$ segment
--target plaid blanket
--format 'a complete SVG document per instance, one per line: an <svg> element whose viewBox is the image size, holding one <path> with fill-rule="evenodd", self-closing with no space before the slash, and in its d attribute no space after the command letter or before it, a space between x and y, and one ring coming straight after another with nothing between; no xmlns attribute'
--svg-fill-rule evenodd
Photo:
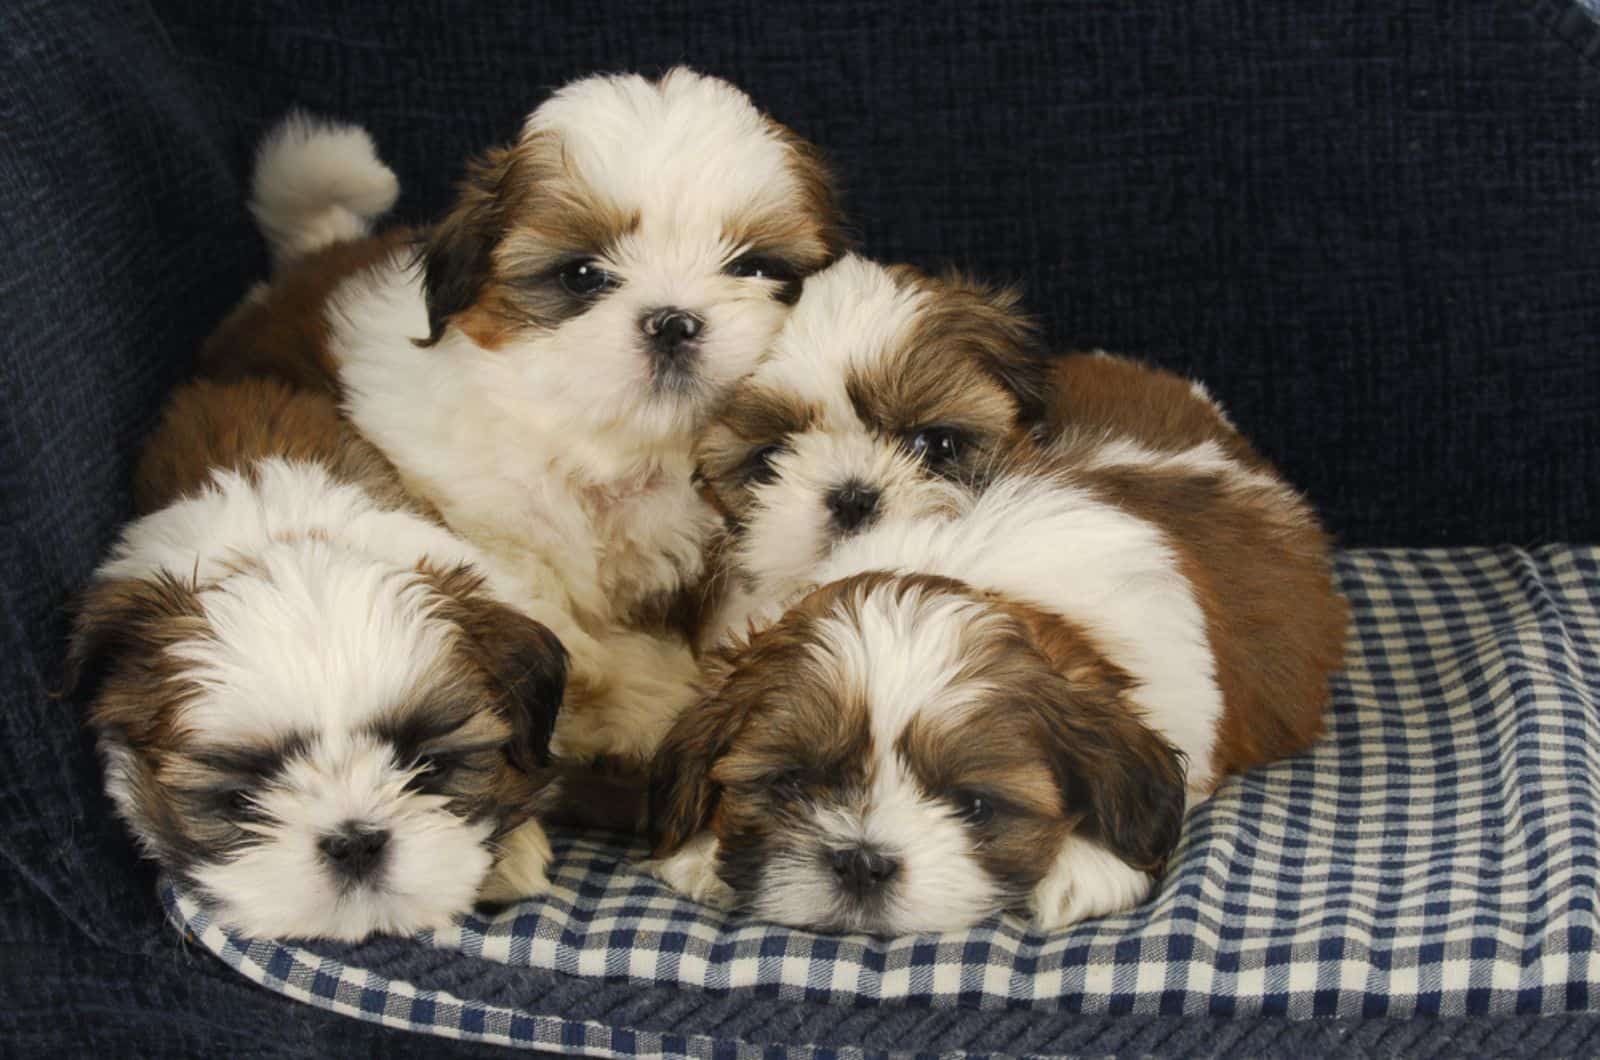
<svg viewBox="0 0 1600 1060"><path fill-rule="evenodd" d="M873 1009L886 1019L905 1008L1309 1018L1545 1014L1588 1009L1600 1001L1600 960L1590 959L1595 943L1600 809L1600 548L1535 550L1369 551L1343 555L1339 573L1357 616L1347 668L1337 679L1328 737L1310 754L1231 781L1191 818L1183 844L1153 899L1135 912L1046 936L1011 914L957 935L883 939L815 935L721 915L678 898L631 866L641 850L597 836L559 835L550 896L404 945L297 944L239 938L215 926L194 896L164 884L169 915L188 935L254 980L305 1001L383 1022L469 1038L607 1054L707 1051L688 1038L525 1010L477 990L471 976L421 986L405 978L419 946L435 948L432 969L464 958L606 983L664 984L690 992L838 1006L843 1020Z"/></svg>

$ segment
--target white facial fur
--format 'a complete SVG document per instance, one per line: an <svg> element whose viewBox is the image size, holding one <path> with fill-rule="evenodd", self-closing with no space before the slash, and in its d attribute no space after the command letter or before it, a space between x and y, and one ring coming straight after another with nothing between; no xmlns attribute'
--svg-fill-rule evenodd
<svg viewBox="0 0 1600 1060"><path fill-rule="evenodd" d="M477 565L476 553L444 530L408 513L379 509L358 488L335 482L321 467L272 459L254 465L252 479L217 471L209 489L131 524L100 574L104 578L150 579L162 573L193 587L204 622L165 649L193 690L174 713L186 758L293 747L239 791L241 802L256 812L244 821L245 841L194 861L188 871L215 903L219 920L248 934L362 938L373 932L406 933L441 926L470 907L493 864L495 819L468 820L446 806L447 798L406 788L414 769L377 730L397 709L452 692L443 664L462 633L435 613L435 599L415 571L419 559ZM318 853L318 841L349 824L390 833L380 870L359 885L345 882ZM140 830L142 768L127 745L103 739L109 790L122 813ZM460 732L471 734L483 719L473 717ZM181 775L162 775L162 783L182 783Z"/></svg>

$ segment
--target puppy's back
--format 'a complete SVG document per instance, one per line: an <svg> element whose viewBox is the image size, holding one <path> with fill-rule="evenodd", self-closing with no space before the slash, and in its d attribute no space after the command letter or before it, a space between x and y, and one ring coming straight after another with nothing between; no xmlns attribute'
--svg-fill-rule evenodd
<svg viewBox="0 0 1600 1060"><path fill-rule="evenodd" d="M1219 773L1236 772L1307 749L1321 732L1330 676L1342 662L1349 610L1333 581L1330 541L1312 507L1238 431L1202 385L1133 360L1099 354L1065 356L1057 363L1047 429L1051 460L1106 501L1162 530L1205 615L1225 708L1218 735L1216 761Z"/></svg>
<svg viewBox="0 0 1600 1060"><path fill-rule="evenodd" d="M1214 441L1230 456L1250 466L1263 467L1268 465L1236 428L1202 384L1129 358L1099 352L1063 355L1054 361L1043 429L1047 438L1058 444L1097 445L1108 439L1121 438L1144 447L1166 450L1182 449Z"/></svg>
<svg viewBox="0 0 1600 1060"><path fill-rule="evenodd" d="M338 479L361 487L382 507L409 509L435 517L405 492L395 469L376 448L359 436L340 415L333 396L325 392L297 389L274 379L248 378L227 382L200 379L180 386L169 398L159 422L142 449L135 471L133 491L136 513L148 514L200 489L217 469L245 473L258 461L270 457L320 464Z"/></svg>

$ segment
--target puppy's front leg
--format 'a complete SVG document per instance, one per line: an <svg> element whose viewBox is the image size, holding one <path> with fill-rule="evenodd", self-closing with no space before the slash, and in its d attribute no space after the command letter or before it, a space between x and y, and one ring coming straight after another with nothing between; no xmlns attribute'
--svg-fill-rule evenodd
<svg viewBox="0 0 1600 1060"><path fill-rule="evenodd" d="M732 889L715 873L720 846L714 833L706 831L698 834L676 852L664 858L645 862L643 868L678 892L694 900L716 908L729 909L736 903Z"/></svg>
<svg viewBox="0 0 1600 1060"><path fill-rule="evenodd" d="M1067 836L1050 870L1031 893L1029 907L1038 929L1047 932L1062 929L1084 920L1128 911L1144 901L1152 889L1152 878L1145 872L1130 866L1094 842L1074 836Z"/></svg>
<svg viewBox="0 0 1600 1060"><path fill-rule="evenodd" d="M540 821L529 820L516 828L500 842L500 857L479 891L478 902L495 905L512 903L524 898L542 894L549 889L547 870L554 853Z"/></svg>

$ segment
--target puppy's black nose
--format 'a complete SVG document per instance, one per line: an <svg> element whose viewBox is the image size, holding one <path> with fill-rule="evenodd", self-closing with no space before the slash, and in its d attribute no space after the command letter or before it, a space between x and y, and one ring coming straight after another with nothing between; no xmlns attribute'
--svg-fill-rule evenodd
<svg viewBox="0 0 1600 1060"><path fill-rule="evenodd" d="M654 351L662 356L674 357L689 347L704 329L704 320L692 312L674 307L657 309L641 318L640 327L649 338Z"/></svg>
<svg viewBox="0 0 1600 1060"><path fill-rule="evenodd" d="M864 846L831 851L829 858L830 864L842 887L847 893L857 897L865 897L876 892L897 875L900 869L900 861Z"/></svg>
<svg viewBox="0 0 1600 1060"><path fill-rule="evenodd" d="M876 513L882 493L859 482L849 482L827 494L826 502L835 523L843 531L852 531L858 528Z"/></svg>
<svg viewBox="0 0 1600 1060"><path fill-rule="evenodd" d="M325 860L343 876L353 882L359 882L371 876L382 863L390 835L387 830L374 828L355 822L346 822L339 831L322 837L318 842L318 847Z"/></svg>

